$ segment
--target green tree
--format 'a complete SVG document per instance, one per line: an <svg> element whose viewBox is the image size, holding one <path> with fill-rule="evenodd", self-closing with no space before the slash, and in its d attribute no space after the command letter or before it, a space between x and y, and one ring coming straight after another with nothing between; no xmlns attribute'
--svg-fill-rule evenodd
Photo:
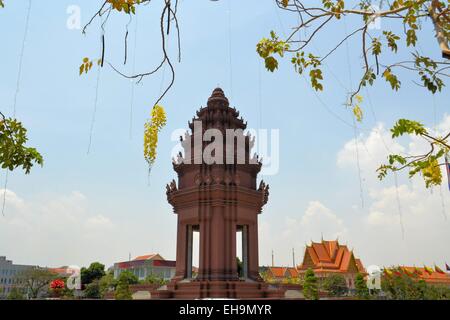
<svg viewBox="0 0 450 320"><path fill-rule="evenodd" d="M368 299L369 297L369 290L367 286L367 283L362 274L358 273L356 277L355 282L356 296L360 299Z"/></svg>
<svg viewBox="0 0 450 320"><path fill-rule="evenodd" d="M348 292L348 290L345 278L341 275L338 274L334 275L334 274L326 277L323 281L322 285L324 290L326 290L330 295L335 296L341 296Z"/></svg>
<svg viewBox="0 0 450 320"><path fill-rule="evenodd" d="M137 284L138 280L136 276L132 273L128 271L122 271L118 279L117 284L115 291L115 299L118 300L130 300L132 299L132 295L130 290L129 287L130 284Z"/></svg>
<svg viewBox="0 0 450 320"><path fill-rule="evenodd" d="M312 300L316 300L319 298L318 291L318 281L312 269L308 269L305 274L305 276L303 284L303 294L306 299Z"/></svg>
<svg viewBox="0 0 450 320"><path fill-rule="evenodd" d="M83 292L84 293L84 297L90 299L101 299L103 296L101 291L100 280L94 280L86 286Z"/></svg>
<svg viewBox="0 0 450 320"><path fill-rule="evenodd" d="M162 286L166 284L168 282L161 277L152 273L151 273L145 278L144 282L145 284L149 284Z"/></svg>
<svg viewBox="0 0 450 320"><path fill-rule="evenodd" d="M118 280L118 281L121 279L125 280L130 284L138 284L139 282L138 277L133 273L127 270L125 270L121 272L119 277Z"/></svg>
<svg viewBox="0 0 450 320"><path fill-rule="evenodd" d="M100 280L106 273L105 272L105 266L102 264L98 262L92 262L88 268L84 268L84 266L81 270L81 281L83 285L87 285L96 280Z"/></svg>
<svg viewBox="0 0 450 320"><path fill-rule="evenodd" d="M116 287L114 296L116 300L130 300L132 299L132 295L130 289L129 290L129 285L128 283L119 281L117 287Z"/></svg>
<svg viewBox="0 0 450 320"><path fill-rule="evenodd" d="M114 275L112 271L109 272L99 280L100 292L102 299L106 293L107 292L111 290L115 290L117 285L117 281L118 280L114 279Z"/></svg>
<svg viewBox="0 0 450 320"><path fill-rule="evenodd" d="M42 295L48 294L49 286L52 281L59 277L54 273L45 268L35 267L37 268L31 268L24 271L18 276L24 284L24 286L27 291L32 299L38 298Z"/></svg>
<svg viewBox="0 0 450 320"><path fill-rule="evenodd" d="M441 285L437 285L431 286L429 284L425 290L424 299L429 300L450 300L450 288L446 286Z"/></svg>
<svg viewBox="0 0 450 320"><path fill-rule="evenodd" d="M15 287L13 287L7 297L8 300L25 300L25 298L23 294L22 293L19 288Z"/></svg>
<svg viewBox="0 0 450 320"><path fill-rule="evenodd" d="M260 272L260 275L264 282L271 283L273 282L273 280L269 272L267 267L265 270L264 268L264 270Z"/></svg>
<svg viewBox="0 0 450 320"><path fill-rule="evenodd" d="M393 300L446 300L450 299L450 288L439 286L431 285L414 275L405 274L400 268L393 268L390 270L394 270L392 275L384 275L381 282L382 290L386 295L387 298Z"/></svg>
<svg viewBox="0 0 450 320"><path fill-rule="evenodd" d="M388 299L393 300L423 300L425 296L426 284L423 280L419 281L414 281L406 275L395 275L387 277L383 277L381 285L383 291L386 295Z"/></svg>

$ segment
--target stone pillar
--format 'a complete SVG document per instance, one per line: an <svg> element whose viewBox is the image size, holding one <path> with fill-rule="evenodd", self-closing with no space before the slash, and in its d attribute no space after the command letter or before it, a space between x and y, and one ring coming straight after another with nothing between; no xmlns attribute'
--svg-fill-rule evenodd
<svg viewBox="0 0 450 320"><path fill-rule="evenodd" d="M187 228L186 224L182 222L180 216L178 216L177 237L177 245L176 264L176 268L175 279L181 279L185 278L186 274L186 270L187 260L186 262L187 244L186 242L187 238Z"/></svg>
<svg viewBox="0 0 450 320"><path fill-rule="evenodd" d="M210 262L211 258L210 254L211 242L210 236L211 232L210 221L210 215L205 205L201 205L199 209L200 222L199 227L200 232L199 247L199 269L197 279L200 280L209 280L210 276L210 268L211 270Z"/></svg>
<svg viewBox="0 0 450 320"><path fill-rule="evenodd" d="M192 274L193 254L193 227L192 225L188 225L186 226L187 230L187 235L186 233L187 239L186 248L187 252L186 253L187 257L186 262L186 278L190 279L192 278Z"/></svg>
<svg viewBox="0 0 450 320"><path fill-rule="evenodd" d="M226 277L225 259L226 257L225 252L226 248L229 244L225 236L225 223L223 214L224 212L224 206L213 206L211 212L212 210L211 218L210 227L213 232L211 232L210 243L210 280L224 280Z"/></svg>
<svg viewBox="0 0 450 320"><path fill-rule="evenodd" d="M249 226L246 225L242 226L242 258L243 278L247 279L249 274L248 271L248 227Z"/></svg>
<svg viewBox="0 0 450 320"><path fill-rule="evenodd" d="M236 259L237 255L236 244L236 237L237 227L235 222L230 220L229 225L229 239L230 239L228 260L229 272L230 278L233 280L238 280L237 266Z"/></svg>
<svg viewBox="0 0 450 320"><path fill-rule="evenodd" d="M257 223L255 220L253 223L248 225L248 277L252 279L256 280L260 278L259 274L258 255L258 236Z"/></svg>

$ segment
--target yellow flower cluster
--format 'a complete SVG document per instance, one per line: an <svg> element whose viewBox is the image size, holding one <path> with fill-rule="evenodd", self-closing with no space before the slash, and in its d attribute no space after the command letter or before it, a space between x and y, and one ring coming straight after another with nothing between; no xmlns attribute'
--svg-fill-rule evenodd
<svg viewBox="0 0 450 320"><path fill-rule="evenodd" d="M86 57L82 59L84 60L83 61L79 68L79 73L80 77L83 73L87 73L92 69L93 65L93 61L91 60L87 57ZM102 59L97 59L97 65L100 66L102 62Z"/></svg>
<svg viewBox="0 0 450 320"><path fill-rule="evenodd" d="M441 185L442 181L442 173L437 159L433 158L432 158L428 160L428 165L422 169L422 172L426 185L427 188L434 185L437 186Z"/></svg>
<svg viewBox="0 0 450 320"><path fill-rule="evenodd" d="M135 4L140 4L141 2L141 0L108 0L107 2L111 3L112 7L120 12L122 10L128 14L131 12L131 13L135 14Z"/></svg>
<svg viewBox="0 0 450 320"><path fill-rule="evenodd" d="M151 118L145 123L144 138L144 156L149 165L153 164L156 158L156 151L158 140L158 135L160 131L165 125L167 121L166 114L164 108L156 104L151 111Z"/></svg>

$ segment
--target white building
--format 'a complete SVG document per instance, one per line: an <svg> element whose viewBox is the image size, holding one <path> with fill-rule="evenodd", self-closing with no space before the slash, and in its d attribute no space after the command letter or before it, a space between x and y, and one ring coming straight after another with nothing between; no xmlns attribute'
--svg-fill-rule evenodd
<svg viewBox="0 0 450 320"><path fill-rule="evenodd" d="M121 262L115 263L113 268L114 272L114 278L117 279L122 271L126 270L131 272L138 277L139 280L144 280L148 276L152 274L157 277L161 278L165 280L170 280L175 274L176 261L165 260L163 257L158 254L150 254L148 255L140 256L130 261Z"/></svg>
<svg viewBox="0 0 450 320"><path fill-rule="evenodd" d="M31 268L35 268L37 266L23 265L13 264L12 260L7 260L5 256L0 256L0 299L5 299L14 287L18 288L20 290L25 294L24 284L24 280L20 279L19 275L23 272Z"/></svg>

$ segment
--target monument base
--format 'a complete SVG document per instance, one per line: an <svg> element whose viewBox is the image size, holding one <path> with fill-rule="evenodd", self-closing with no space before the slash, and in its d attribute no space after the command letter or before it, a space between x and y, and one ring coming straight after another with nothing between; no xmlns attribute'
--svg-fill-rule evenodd
<svg viewBox="0 0 450 320"><path fill-rule="evenodd" d="M184 280L182 281L172 282L167 285L166 288L163 287L157 290L152 291L151 296L156 299L194 299L217 298L246 299L279 299L284 298L284 290L280 289L270 289L268 284L263 282L243 281L244 280L230 281L220 281L196 280L188 281Z"/></svg>

